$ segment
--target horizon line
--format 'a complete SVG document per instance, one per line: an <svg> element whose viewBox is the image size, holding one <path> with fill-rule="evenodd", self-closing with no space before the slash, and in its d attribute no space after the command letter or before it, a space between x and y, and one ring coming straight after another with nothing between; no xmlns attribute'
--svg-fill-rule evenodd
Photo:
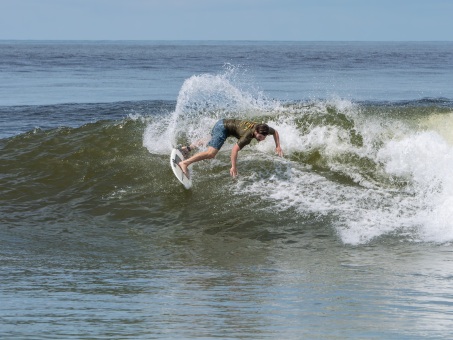
<svg viewBox="0 0 453 340"><path fill-rule="evenodd" d="M4 38L0 38L0 41L20 41L24 42L31 41L41 41L64 42L283 42L281 43L290 42L397 42L453 42L453 40L356 40L293 40L283 40L261 39L24 39Z"/></svg>

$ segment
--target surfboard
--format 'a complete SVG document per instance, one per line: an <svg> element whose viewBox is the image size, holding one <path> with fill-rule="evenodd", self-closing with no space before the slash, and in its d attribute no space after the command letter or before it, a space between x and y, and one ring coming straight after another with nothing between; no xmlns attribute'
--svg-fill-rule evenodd
<svg viewBox="0 0 453 340"><path fill-rule="evenodd" d="M189 175L189 177L187 177L179 166L178 163L185 159L184 158L180 150L173 148L171 153L170 160L170 164L174 174L179 181L186 189L190 189L192 185L191 174L190 169L188 169Z"/></svg>

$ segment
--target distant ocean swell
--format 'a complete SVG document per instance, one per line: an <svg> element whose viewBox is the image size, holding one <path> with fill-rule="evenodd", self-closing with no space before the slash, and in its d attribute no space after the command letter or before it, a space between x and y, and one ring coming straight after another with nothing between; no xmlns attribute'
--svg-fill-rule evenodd
<svg viewBox="0 0 453 340"><path fill-rule="evenodd" d="M333 233L345 244L363 244L387 239L414 242L448 243L453 241L453 134L449 128L453 123L453 103L445 98L399 103L356 103L339 98L298 102L281 102L267 98L261 92L237 85L228 71L219 75L205 74L191 77L184 82L176 104L133 102L119 108L124 118L112 119L106 114L103 119L70 127L38 128L0 140L1 165L0 188L1 213L8 225L26 227L38 222L58 229L63 225L70 230L80 223L119 221L129 225L163 227L175 224L197 226L211 232L237 231L252 221L263 225L244 231L248 236L280 238L291 242L303 237L303 231L320 229ZM214 122L222 117L235 117L267 122L280 132L285 158L274 156L272 138L246 148L239 156L239 179L233 181L229 175L229 151L233 142L229 142L215 160L194 165L194 189L186 192L174 178L168 164L168 155L172 145L207 138ZM290 221L301 232L296 234L278 228L282 219ZM92 104L91 110L114 110L104 104ZM86 104L74 105L70 110L82 112Z"/></svg>

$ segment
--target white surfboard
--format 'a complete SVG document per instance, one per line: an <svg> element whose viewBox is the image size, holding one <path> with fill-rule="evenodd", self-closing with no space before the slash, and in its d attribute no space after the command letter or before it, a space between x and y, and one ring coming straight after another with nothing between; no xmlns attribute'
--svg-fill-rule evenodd
<svg viewBox="0 0 453 340"><path fill-rule="evenodd" d="M178 163L185 159L184 158L180 150L174 148L171 153L170 160L170 164L173 171L177 179L183 184L186 189L190 189L192 185L191 174L190 169L188 169L189 177L187 177L179 166Z"/></svg>

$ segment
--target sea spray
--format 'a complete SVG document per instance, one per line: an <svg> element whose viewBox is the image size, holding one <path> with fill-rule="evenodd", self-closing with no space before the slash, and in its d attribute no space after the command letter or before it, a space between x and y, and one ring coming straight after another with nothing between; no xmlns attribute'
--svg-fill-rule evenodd
<svg viewBox="0 0 453 340"><path fill-rule="evenodd" d="M172 146L182 143L190 143L198 141L208 141L212 127L218 119L227 118L250 119L258 118L268 112L273 112L280 107L279 102L267 99L262 92L252 88L242 89L241 84L245 87L243 77L238 68L227 64L223 73L194 75L184 81L178 95L175 111L163 120L151 121L148 125L144 134L143 144L151 152L161 153L168 152Z"/></svg>

